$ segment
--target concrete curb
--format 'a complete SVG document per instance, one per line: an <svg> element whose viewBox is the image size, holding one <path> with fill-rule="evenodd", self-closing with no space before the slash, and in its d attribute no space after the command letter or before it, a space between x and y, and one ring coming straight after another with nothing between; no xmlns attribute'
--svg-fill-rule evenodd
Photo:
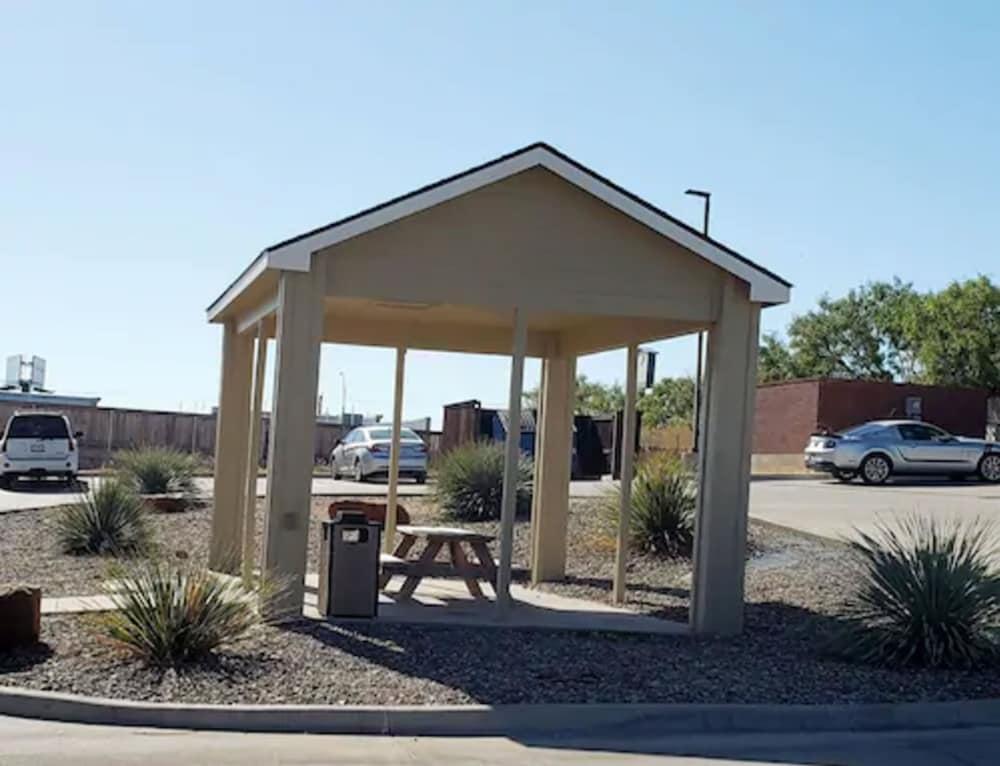
<svg viewBox="0 0 1000 766"><path fill-rule="evenodd" d="M957 728L997 725L1000 720L1000 699L931 703L835 705L762 705L662 704L402 706L252 705L192 705L112 700L0 686L0 714L64 722L161 728L255 732L293 732L412 736L509 736L575 734L584 736L622 727L659 733L874 731Z"/></svg>

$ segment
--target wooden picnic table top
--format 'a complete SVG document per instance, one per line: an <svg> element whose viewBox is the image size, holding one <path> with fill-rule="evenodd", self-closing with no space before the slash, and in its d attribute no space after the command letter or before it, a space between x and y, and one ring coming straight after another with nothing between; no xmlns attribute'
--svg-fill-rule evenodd
<svg viewBox="0 0 1000 766"><path fill-rule="evenodd" d="M451 541L486 542L494 540L494 536L484 534L470 530L454 527L421 526L413 525L401 525L396 528L399 533L408 536Z"/></svg>

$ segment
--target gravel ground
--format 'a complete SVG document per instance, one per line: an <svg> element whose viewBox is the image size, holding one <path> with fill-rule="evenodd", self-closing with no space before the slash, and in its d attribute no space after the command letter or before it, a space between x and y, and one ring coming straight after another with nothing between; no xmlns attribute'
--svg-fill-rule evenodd
<svg viewBox="0 0 1000 766"><path fill-rule="evenodd" d="M765 702L812 703L938 700L1000 696L1000 672L898 672L848 664L824 656L821 649L829 634L848 570L845 552L840 546L751 523L751 552L747 568L746 631L735 639L699 640L684 637L378 625L347 629L306 620L289 626L264 626L211 661L182 672L149 670L96 638L93 616L46 617L42 646L0 656L0 684L136 699L226 703L317 703L388 704L556 702ZM46 565L62 567L63 574L50 573L49 586L87 593L102 571L96 564L62 556L37 543L51 519L39 511L34 518L0 518L0 565L5 579L20 567L43 578ZM565 594L606 600L614 554L590 501L574 501L569 523L569 576L566 582L544 586ZM629 602L634 608L674 619L686 619L690 582L690 565L636 556L629 569ZM204 558L210 513L203 510L156 518L166 549L186 549L194 559ZM515 537L515 566L526 567L529 547L528 523L518 522ZM430 500L408 499L405 504L417 522L439 519ZM319 524L328 500L315 500L310 545L310 569L314 569ZM17 564L10 566L8 551L23 549ZM10 535L34 536L12 547ZM93 579L76 586L81 570ZM495 531L496 525L480 524L483 531Z"/></svg>
<svg viewBox="0 0 1000 766"><path fill-rule="evenodd" d="M73 595L92 595L99 592L101 583L115 559L111 557L69 555L62 552L57 541L55 528L60 509L53 507L44 509L10 512L0 515L0 584L22 583L41 587L45 597ZM194 562L207 562L212 509L200 506L181 513L149 513L158 552L172 556L180 552Z"/></svg>

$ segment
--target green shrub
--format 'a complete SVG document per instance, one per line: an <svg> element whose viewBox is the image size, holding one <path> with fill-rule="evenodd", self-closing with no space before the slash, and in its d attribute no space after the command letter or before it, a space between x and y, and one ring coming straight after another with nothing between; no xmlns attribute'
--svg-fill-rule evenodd
<svg viewBox="0 0 1000 766"><path fill-rule="evenodd" d="M637 468L632 485L629 521L630 546L637 551L672 557L687 557L691 555L694 539L694 521L696 506L696 486L693 475L676 456L653 456L642 462ZM604 502L604 513L608 532L616 535L620 508L620 490L616 488L609 492Z"/></svg>
<svg viewBox="0 0 1000 766"><path fill-rule="evenodd" d="M849 543L858 563L853 588L846 601L841 630L833 645L840 654L858 661L892 667L978 667L998 659L997 625L1000 620L1000 577L992 562L995 552L995 528L982 522L947 523L927 517L911 516L893 525L879 523L874 534L858 533L858 539Z"/></svg>
<svg viewBox="0 0 1000 766"><path fill-rule="evenodd" d="M203 658L218 648L242 638L262 621L258 608L263 594L261 587L248 587L235 577L215 573L205 569L189 569L179 564L154 561L118 569L107 589L116 609L101 615L98 623L104 634L118 647L152 665L177 666Z"/></svg>
<svg viewBox="0 0 1000 766"><path fill-rule="evenodd" d="M169 448L157 447L144 447L136 449L123 450L116 453L113 463L120 475L133 483L138 491L143 494L164 494L173 493L192 494L194 490L194 476L199 464L198 460L195 456Z"/></svg>
<svg viewBox="0 0 1000 766"><path fill-rule="evenodd" d="M83 496L80 501L63 509L57 518L56 525L58 537L64 551L75 554L107 554L124 555L141 551L149 545L150 531L143 502L130 485L114 479L107 479Z"/></svg>
<svg viewBox="0 0 1000 766"><path fill-rule="evenodd" d="M495 520L500 518L502 503L502 491L505 456L505 447L503 443L479 442L460 446L443 455L436 465L438 501L447 514L458 520L471 521ZM523 516L530 513L532 493L533 469L532 462L522 455L518 465L516 508L517 515Z"/></svg>

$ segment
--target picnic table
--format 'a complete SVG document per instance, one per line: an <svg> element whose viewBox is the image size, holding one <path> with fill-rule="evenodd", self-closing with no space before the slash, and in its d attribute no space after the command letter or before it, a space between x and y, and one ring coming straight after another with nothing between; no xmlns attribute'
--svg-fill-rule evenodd
<svg viewBox="0 0 1000 766"><path fill-rule="evenodd" d="M460 528L401 525L395 529L403 537L391 555L381 557L380 587L384 589L393 575L404 575L406 579L398 594L401 599L410 599L423 577L446 577L463 579L471 595L476 598L485 598L479 583L484 581L494 588L496 580L496 565L488 546L494 537ZM449 561L440 562L436 561L437 554L446 546L449 554ZM415 558L407 557L421 540L425 545ZM470 560L469 552L475 560Z"/></svg>

